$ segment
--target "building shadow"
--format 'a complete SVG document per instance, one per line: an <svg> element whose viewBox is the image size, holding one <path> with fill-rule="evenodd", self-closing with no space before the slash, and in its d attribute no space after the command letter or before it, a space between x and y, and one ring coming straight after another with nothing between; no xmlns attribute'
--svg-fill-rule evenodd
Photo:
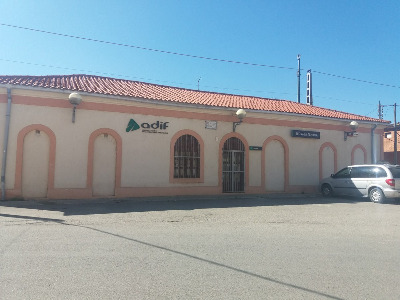
<svg viewBox="0 0 400 300"><path fill-rule="evenodd" d="M314 205L319 205L341 203L355 204L361 202L370 202L365 198L339 197L333 197L325 198L319 195L290 195L286 194L274 195L269 194L263 195L252 195L236 194L234 195L198 196L155 197L145 198L98 199L76 200L42 200L12 201L4 201L0 202L0 207L11 207L62 212L66 216L100 214L145 212L152 211L185 210L190 210L220 208L261 207L271 206Z"/></svg>

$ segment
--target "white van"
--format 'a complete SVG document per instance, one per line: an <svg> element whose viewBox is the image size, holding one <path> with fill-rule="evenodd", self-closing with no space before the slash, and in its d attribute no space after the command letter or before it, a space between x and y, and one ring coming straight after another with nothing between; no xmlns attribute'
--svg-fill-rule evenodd
<svg viewBox="0 0 400 300"><path fill-rule="evenodd" d="M364 197L369 197L372 202L379 203L383 203L386 198L400 198L400 165L381 165L376 164L372 165L355 165L344 168L335 174L333 174L329 177L320 181L320 190L323 196L340 195L346 195Z"/></svg>

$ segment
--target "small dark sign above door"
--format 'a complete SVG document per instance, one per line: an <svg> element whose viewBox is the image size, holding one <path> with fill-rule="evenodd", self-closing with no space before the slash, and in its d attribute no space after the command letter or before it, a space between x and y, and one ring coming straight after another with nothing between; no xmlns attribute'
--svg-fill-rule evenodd
<svg viewBox="0 0 400 300"><path fill-rule="evenodd" d="M249 150L262 150L262 146L249 146Z"/></svg>
<svg viewBox="0 0 400 300"><path fill-rule="evenodd" d="M320 139L320 132L312 131L294 130L291 131L291 136L294 137L307 138Z"/></svg>

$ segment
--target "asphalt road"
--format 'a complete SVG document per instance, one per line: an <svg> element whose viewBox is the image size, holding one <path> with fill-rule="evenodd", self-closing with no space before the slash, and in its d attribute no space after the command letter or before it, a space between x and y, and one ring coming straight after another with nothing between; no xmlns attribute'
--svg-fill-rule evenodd
<svg viewBox="0 0 400 300"><path fill-rule="evenodd" d="M173 198L151 199L147 202L127 200L68 201L46 202L34 201L16 202L10 201L0 202L0 299L400 299L400 204L374 204L365 200L336 198L325 199L317 197L289 196L244 196L208 197Z"/></svg>

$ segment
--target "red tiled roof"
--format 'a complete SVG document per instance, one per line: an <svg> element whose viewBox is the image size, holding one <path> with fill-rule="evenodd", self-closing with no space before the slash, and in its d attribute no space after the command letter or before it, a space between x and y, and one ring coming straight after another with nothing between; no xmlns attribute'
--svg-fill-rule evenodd
<svg viewBox="0 0 400 300"><path fill-rule="evenodd" d="M157 100L161 101L230 108L240 108L252 110L279 112L338 119L353 120L389 123L388 121L343 112L309 105L286 100L280 100L249 96L235 95L193 90L147 83L120 79L88 75L60 75L38 76L21 76L0 76L0 84L4 84L66 90L108 95L140 98Z"/></svg>

